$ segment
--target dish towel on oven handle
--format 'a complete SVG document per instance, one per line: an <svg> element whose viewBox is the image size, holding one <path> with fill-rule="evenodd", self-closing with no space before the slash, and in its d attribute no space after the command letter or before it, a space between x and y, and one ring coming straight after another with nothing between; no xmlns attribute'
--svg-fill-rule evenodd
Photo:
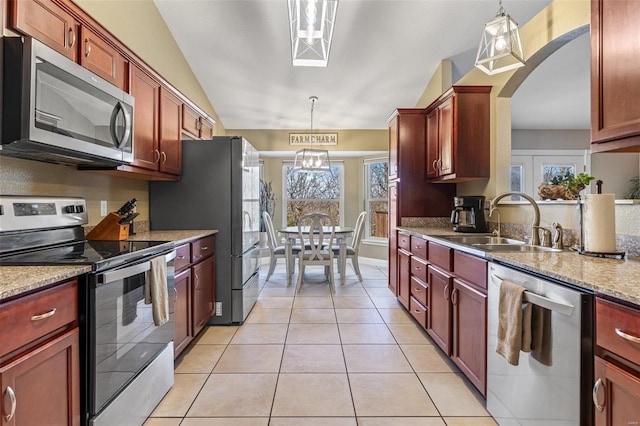
<svg viewBox="0 0 640 426"><path fill-rule="evenodd" d="M160 326L169 321L169 305L167 283L167 266L164 254L152 259L150 262L151 267L148 279L145 285L145 304L152 304L152 313L155 326Z"/></svg>

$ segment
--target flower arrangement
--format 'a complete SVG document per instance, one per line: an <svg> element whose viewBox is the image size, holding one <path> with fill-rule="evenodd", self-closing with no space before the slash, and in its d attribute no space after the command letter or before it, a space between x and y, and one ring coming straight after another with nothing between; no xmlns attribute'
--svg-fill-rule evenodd
<svg viewBox="0 0 640 426"><path fill-rule="evenodd" d="M580 173L576 175L568 171L563 175L558 175L553 177L551 182L541 184L538 189L538 194L542 200L553 199L561 199L570 200L577 199L580 192L596 178L586 173Z"/></svg>

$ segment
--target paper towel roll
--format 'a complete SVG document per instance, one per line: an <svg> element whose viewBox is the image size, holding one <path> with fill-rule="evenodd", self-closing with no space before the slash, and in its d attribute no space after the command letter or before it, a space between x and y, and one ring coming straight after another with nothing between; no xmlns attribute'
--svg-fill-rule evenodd
<svg viewBox="0 0 640 426"><path fill-rule="evenodd" d="M614 194L587 194L585 199L583 220L584 248L586 252L603 253L614 253L616 249L615 210L615 198Z"/></svg>

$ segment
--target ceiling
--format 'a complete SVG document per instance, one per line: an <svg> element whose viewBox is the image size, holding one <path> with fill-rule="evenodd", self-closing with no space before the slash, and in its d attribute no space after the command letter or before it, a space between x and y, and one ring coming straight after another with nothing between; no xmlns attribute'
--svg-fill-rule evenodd
<svg viewBox="0 0 640 426"><path fill-rule="evenodd" d="M226 129L305 129L310 127L310 95L318 96L314 112L314 129L386 129L386 119L396 107L414 107L442 58L454 58L454 76L462 76L472 69L476 51L485 22L494 17L498 7L498 0L340 0L328 68L292 67L288 26L287 1L280 0L153 0ZM548 4L551 0L504 0L503 4L508 13L522 25ZM535 112L539 120L544 120L540 112Z"/></svg>

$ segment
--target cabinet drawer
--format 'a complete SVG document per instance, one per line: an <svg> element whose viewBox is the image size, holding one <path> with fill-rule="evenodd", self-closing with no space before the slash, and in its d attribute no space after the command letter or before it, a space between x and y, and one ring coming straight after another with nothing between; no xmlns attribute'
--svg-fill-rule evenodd
<svg viewBox="0 0 640 426"><path fill-rule="evenodd" d="M411 314L420 324L423 328L427 329L427 308L421 304L418 300L413 297L410 297L409 309Z"/></svg>
<svg viewBox="0 0 640 426"><path fill-rule="evenodd" d="M422 281L412 276L411 281L411 286L410 290L411 296L420 302L423 306L428 306L427 299L427 285L424 283L427 281Z"/></svg>
<svg viewBox="0 0 640 426"><path fill-rule="evenodd" d="M214 254L214 237L210 236L198 240L192 243L192 255L191 259L194 263Z"/></svg>
<svg viewBox="0 0 640 426"><path fill-rule="evenodd" d="M398 233L397 243L398 247L407 250L405 251L409 251L411 250L410 237L409 235L401 233Z"/></svg>
<svg viewBox="0 0 640 426"><path fill-rule="evenodd" d="M200 137L199 131L200 129L200 115L192 108L186 104L182 104L182 130L197 139Z"/></svg>
<svg viewBox="0 0 640 426"><path fill-rule="evenodd" d="M1 305L0 314L0 332L3 342L0 348L0 357L19 348L71 323L76 323L78 314L77 281L74 279L58 286L29 295Z"/></svg>
<svg viewBox="0 0 640 426"><path fill-rule="evenodd" d="M448 271L452 271L452 257L451 253L453 250L447 247L432 242L429 244L428 257L428 261Z"/></svg>
<svg viewBox="0 0 640 426"><path fill-rule="evenodd" d="M190 264L191 260L191 244L184 244L176 248L176 257L174 263L175 271L179 271L183 269Z"/></svg>
<svg viewBox="0 0 640 426"><path fill-rule="evenodd" d="M427 241L421 238L411 236L411 253L416 256L420 257L421 259L426 260L427 258Z"/></svg>
<svg viewBox="0 0 640 426"><path fill-rule="evenodd" d="M424 282L427 282L427 263L424 261L412 255L410 262L411 268L411 274L417 277Z"/></svg>
<svg viewBox="0 0 640 426"><path fill-rule="evenodd" d="M640 339L640 311L636 310L604 300L596 299L596 344L601 347L615 353L620 356L640 366L640 343L632 341L635 339ZM622 334L627 335L626 339Z"/></svg>
<svg viewBox="0 0 640 426"><path fill-rule="evenodd" d="M487 290L487 261L472 255L455 250L454 251L453 270L455 274L469 282L474 284L483 289Z"/></svg>

